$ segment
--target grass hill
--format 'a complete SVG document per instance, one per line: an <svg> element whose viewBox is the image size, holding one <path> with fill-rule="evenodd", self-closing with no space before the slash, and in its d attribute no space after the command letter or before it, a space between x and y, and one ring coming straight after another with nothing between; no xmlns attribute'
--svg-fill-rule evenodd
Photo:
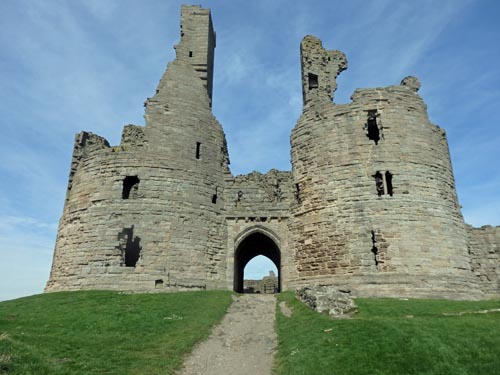
<svg viewBox="0 0 500 375"><path fill-rule="evenodd" d="M209 335L212 325L220 320L231 302L231 293L214 291L167 294L126 294L104 291L79 291L44 294L0 303L0 374L31 374L35 375L54 374L135 374L170 374L182 364L183 355L190 351L195 343Z"/></svg>
<svg viewBox="0 0 500 375"><path fill-rule="evenodd" d="M38 295L0 303L0 374L132 374L136 375L171 374L181 365L184 355L190 351L196 342L208 336L213 325L220 321L231 302L231 293L217 291L168 294L129 294L101 291L80 291ZM276 373L284 375L313 375L317 374L340 375L500 375L500 311L500 301L465 302L461 301L375 299L358 299L359 313L351 320L335 320L312 311L294 298L290 292L279 294L278 299L287 303L293 312L289 318L276 309L279 343L276 358Z"/></svg>
<svg viewBox="0 0 500 375"><path fill-rule="evenodd" d="M296 375L328 374L343 375L500 375L500 301L481 301L477 302L463 301L376 299L356 299L360 311L350 320L335 320L314 312L296 300L292 293L283 293L279 298L287 303L294 311L290 319L278 312L277 321L279 344L277 367L279 374Z"/></svg>

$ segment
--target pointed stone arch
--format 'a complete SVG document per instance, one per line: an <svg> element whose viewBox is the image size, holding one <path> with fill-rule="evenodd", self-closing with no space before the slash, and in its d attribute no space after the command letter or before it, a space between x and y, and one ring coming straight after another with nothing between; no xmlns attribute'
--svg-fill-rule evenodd
<svg viewBox="0 0 500 375"><path fill-rule="evenodd" d="M241 293L243 292L244 269L250 260L259 255L263 255L272 261L275 265L278 271L278 291L281 291L281 259L280 240L278 236L270 229L260 225L257 225L247 229L238 236L235 241L234 262L234 278L233 287L234 291Z"/></svg>

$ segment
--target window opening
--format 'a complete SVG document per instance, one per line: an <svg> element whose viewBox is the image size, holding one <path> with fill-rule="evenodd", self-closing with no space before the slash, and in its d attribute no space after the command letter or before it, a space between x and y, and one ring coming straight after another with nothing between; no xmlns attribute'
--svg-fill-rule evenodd
<svg viewBox="0 0 500 375"><path fill-rule="evenodd" d="M132 197L137 193L140 181L138 177L139 176L126 176L123 181L122 199L129 199L132 191Z"/></svg>
<svg viewBox="0 0 500 375"><path fill-rule="evenodd" d="M201 143L200 142L196 142L196 155L195 153L196 159L200 159L201 145Z"/></svg>
<svg viewBox="0 0 500 375"><path fill-rule="evenodd" d="M388 171L386 171L385 176L386 187L387 193L388 194L391 196L393 196L392 176L392 174Z"/></svg>
<svg viewBox="0 0 500 375"><path fill-rule="evenodd" d="M215 192L212 197L212 204L216 204L217 202L217 188L216 186Z"/></svg>
<svg viewBox="0 0 500 375"><path fill-rule="evenodd" d="M388 171L387 170L384 174L379 171L378 171L372 176L375 180L376 186L376 188L378 196L387 195L393 196L393 182L392 184L393 175Z"/></svg>
<svg viewBox="0 0 500 375"><path fill-rule="evenodd" d="M193 57L193 52L191 51L189 51L189 57Z"/></svg>
<svg viewBox="0 0 500 375"><path fill-rule="evenodd" d="M142 247L141 248L140 242L141 240L139 236L134 236L134 225L129 228L125 228L118 234L119 248L122 254L123 264L126 267L135 267L138 260L139 260Z"/></svg>
<svg viewBox="0 0 500 375"><path fill-rule="evenodd" d="M318 88L319 86L318 79L318 75L312 73L308 73L308 81L309 89Z"/></svg>
<svg viewBox="0 0 500 375"><path fill-rule="evenodd" d="M382 174L378 171L373 176L375 180L376 186L376 188L378 196L380 196L384 194L384 187L383 178Z"/></svg>
<svg viewBox="0 0 500 375"><path fill-rule="evenodd" d="M374 254L374 258L375 266L379 266L378 265L379 262L377 258L378 250L378 249L376 245L376 241L375 232L372 230L371 232L372 246L371 252Z"/></svg>
<svg viewBox="0 0 500 375"><path fill-rule="evenodd" d="M369 139L374 141L377 146L379 139L380 141L380 131L377 122L377 112L376 110L374 111L369 111L368 113L368 117L366 126L367 132L367 136Z"/></svg>
<svg viewBox="0 0 500 375"><path fill-rule="evenodd" d="M294 193L295 199L297 203L301 203L300 191L300 187L299 183L296 183L295 186L295 191Z"/></svg>
<svg viewBox="0 0 500 375"><path fill-rule="evenodd" d="M162 279L158 279L156 280L155 281L155 288L159 288L163 287L163 281Z"/></svg>

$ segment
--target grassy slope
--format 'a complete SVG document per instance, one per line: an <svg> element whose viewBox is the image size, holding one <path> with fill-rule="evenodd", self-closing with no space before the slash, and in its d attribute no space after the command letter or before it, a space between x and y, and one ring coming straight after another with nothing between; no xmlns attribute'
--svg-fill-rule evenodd
<svg viewBox="0 0 500 375"><path fill-rule="evenodd" d="M412 375L464 375L500 375L500 313L470 314L459 316L446 316L441 313L500 308L500 301L465 302L457 301L424 300L358 299L359 313L352 320L334 320L326 316L315 313L296 300L292 293L283 293L279 298L286 301L294 312L290 319L277 312L277 326L279 338L279 349L277 357L277 373L289 375L333 374L360 375Z"/></svg>
<svg viewBox="0 0 500 375"><path fill-rule="evenodd" d="M169 374L182 363L182 356L189 351L197 341L208 336L211 327L222 318L231 301L231 292L191 292L171 294L121 294L116 292L94 291L82 291L45 294L0 303L0 373L19 374Z"/></svg>

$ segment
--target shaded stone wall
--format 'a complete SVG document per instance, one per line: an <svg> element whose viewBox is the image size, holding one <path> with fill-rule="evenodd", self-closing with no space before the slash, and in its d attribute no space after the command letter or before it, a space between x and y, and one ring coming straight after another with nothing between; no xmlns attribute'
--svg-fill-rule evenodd
<svg viewBox="0 0 500 375"><path fill-rule="evenodd" d="M478 228L467 226L469 238L469 250L472 260L472 271L477 278L486 297L497 297L500 293L500 227L485 226Z"/></svg>

